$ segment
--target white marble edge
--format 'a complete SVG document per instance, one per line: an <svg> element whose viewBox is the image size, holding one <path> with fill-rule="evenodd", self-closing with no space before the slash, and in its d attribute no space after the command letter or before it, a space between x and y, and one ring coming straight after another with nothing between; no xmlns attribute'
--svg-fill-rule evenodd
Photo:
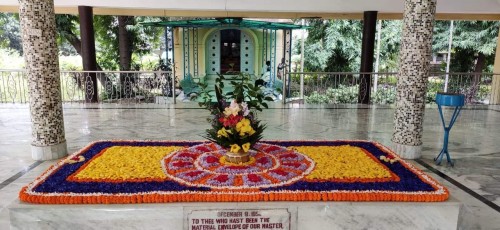
<svg viewBox="0 0 500 230"><path fill-rule="evenodd" d="M452 197L449 201L441 202L243 202L239 203L223 202L192 202L159 204L95 205L46 205L28 204L17 201L9 206L12 229L33 229L51 227L47 229L63 229L69 227L73 229L94 229L116 227L123 229L155 228L168 223L169 229L188 229L188 214L196 210L220 211L225 210L251 210L272 211L272 209L284 209L289 214L283 217L277 216L281 221L289 221L290 224L283 229L295 230L310 229L346 229L346 227L360 229L400 229L410 226L416 229L427 229L431 226L438 226L438 229L456 229L460 220L462 204ZM99 228L95 228L91 223L98 223ZM384 210L383 214L375 212L377 210ZM80 210L86 211L80 215ZM74 221L74 217L79 219Z"/></svg>

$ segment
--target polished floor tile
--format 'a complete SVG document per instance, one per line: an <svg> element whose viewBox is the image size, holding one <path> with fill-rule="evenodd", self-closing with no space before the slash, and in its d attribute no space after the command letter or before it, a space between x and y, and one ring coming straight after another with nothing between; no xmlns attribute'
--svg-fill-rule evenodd
<svg viewBox="0 0 500 230"><path fill-rule="evenodd" d="M94 141L105 140L201 140L203 133L209 126L206 120L209 116L208 111L199 108L196 103L179 103L175 105L155 105L145 104L131 105L101 104L97 105L65 104L64 109L65 129L69 152L72 153ZM500 109L496 106L465 107L451 132L449 148L456 167L436 166L432 160L442 148L443 130L437 108L432 106L427 108L424 122L423 149L423 161L495 204L500 206L500 126ZM283 105L274 103L271 108L259 114L259 118L268 125L263 138L271 140L290 140L294 139L317 140L359 139L376 141L390 147L393 130L393 122L394 108L382 106L344 105L321 106L294 104ZM7 229L9 224L7 206L16 200L19 189L40 174L54 162L44 162L12 182L8 180L34 163L31 157L30 149L31 133L28 105L2 104L0 108L0 180L0 229ZM463 190L431 172L427 172L448 186L453 196L464 203L464 213L461 225L463 229L500 229L500 212L493 209ZM449 116L452 111L446 110L445 115Z"/></svg>

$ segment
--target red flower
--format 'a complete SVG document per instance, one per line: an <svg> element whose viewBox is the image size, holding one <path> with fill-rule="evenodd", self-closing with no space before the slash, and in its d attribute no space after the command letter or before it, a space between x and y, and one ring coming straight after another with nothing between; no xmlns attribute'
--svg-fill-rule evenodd
<svg viewBox="0 0 500 230"><path fill-rule="evenodd" d="M277 174L283 176L287 176L288 174L289 173L282 170L279 169L271 171Z"/></svg>
<svg viewBox="0 0 500 230"><path fill-rule="evenodd" d="M201 174L203 172L201 171L192 171L187 173L184 175L191 177L195 177Z"/></svg>
<svg viewBox="0 0 500 230"><path fill-rule="evenodd" d="M176 167L182 167L180 168L192 165L192 163L190 162L180 161L176 161L178 162L174 162L172 165Z"/></svg>
<svg viewBox="0 0 500 230"><path fill-rule="evenodd" d="M226 181L230 178L226 175L220 175L214 178L214 180L216 180L221 183L227 182Z"/></svg>
<svg viewBox="0 0 500 230"><path fill-rule="evenodd" d="M280 150L280 147L275 146L271 146L267 148L264 150L267 152L277 151L275 150Z"/></svg>
<svg viewBox="0 0 500 230"><path fill-rule="evenodd" d="M179 157L193 158L191 159L193 159L197 157L197 156L198 155L194 154L188 152L184 152L180 154Z"/></svg>
<svg viewBox="0 0 500 230"><path fill-rule="evenodd" d="M220 160L216 157L212 156L208 156L206 159L206 162L210 164L214 163L219 161Z"/></svg>
<svg viewBox="0 0 500 230"><path fill-rule="evenodd" d="M226 127L232 127L236 126L237 123L243 119L243 116L239 115L235 116L233 115L228 116L230 117L223 117L219 118L219 122L223 124Z"/></svg>
<svg viewBox="0 0 500 230"><path fill-rule="evenodd" d="M256 183L262 181L262 179L258 176L254 174L250 174L246 177L248 177L248 180L254 183Z"/></svg>
<svg viewBox="0 0 500 230"><path fill-rule="evenodd" d="M270 161L266 158L261 158L257 160L258 163L262 164L266 164Z"/></svg>
<svg viewBox="0 0 500 230"><path fill-rule="evenodd" d="M196 148L198 150L203 152L207 152L211 151L208 147L204 146L200 146Z"/></svg>

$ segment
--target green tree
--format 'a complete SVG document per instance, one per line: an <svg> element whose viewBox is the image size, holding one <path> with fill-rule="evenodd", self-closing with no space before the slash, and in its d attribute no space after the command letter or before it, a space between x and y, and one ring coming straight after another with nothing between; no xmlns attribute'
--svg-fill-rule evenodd
<svg viewBox="0 0 500 230"><path fill-rule="evenodd" d="M97 54L98 70L106 69L109 70L138 70L141 68L140 63L140 57L159 47L161 38L163 34L163 28L159 27L147 27L140 25L140 22L151 21L159 21L164 18L151 17L111 16L94 16L94 25L96 32L96 48ZM70 55L77 54L81 55L81 43L79 31L79 19L77 15L61 14L56 14L56 25L58 36L58 42L61 55ZM22 54L22 45L20 33L18 14L0 13L0 47L13 49Z"/></svg>
<svg viewBox="0 0 500 230"><path fill-rule="evenodd" d="M326 34L327 24L325 20L319 19L306 20L309 27L307 31L309 36L304 40L305 45L304 52L304 67L305 71L317 72L318 71L323 71L326 66L326 63L330 54L326 49L325 45L326 41ZM298 43L298 48L300 52L300 43Z"/></svg>
<svg viewBox="0 0 500 230"><path fill-rule="evenodd" d="M382 20L381 39L380 55L379 72L397 72L398 68L400 44L401 40L402 24L402 20Z"/></svg>
<svg viewBox="0 0 500 230"><path fill-rule="evenodd" d="M79 21L78 16L74 15L64 14L56 14L56 28L58 36L57 40L59 45L60 51L63 55L74 55L76 51L76 53L81 56L82 54L81 45L81 41L79 37L79 33L78 24ZM68 48L67 47L68 42L71 45L72 49ZM61 47L65 47L63 50ZM97 68L100 69L100 67Z"/></svg>
<svg viewBox="0 0 500 230"><path fill-rule="evenodd" d="M454 81L471 81L470 87L459 85L460 89L453 89L465 92L467 101L473 101L476 94L479 89L482 73L489 66L493 65L500 21L456 21L454 25L453 37L453 41L452 45L454 52L451 57L450 72L472 72L476 73L475 75L465 76L461 79L451 79L451 85L457 87ZM435 26L433 46L434 51L442 51L448 49L450 21L438 21Z"/></svg>
<svg viewBox="0 0 500 230"><path fill-rule="evenodd" d="M356 66L359 69L361 41L361 31L362 27L360 21L348 20L329 20L313 19L308 21L308 36L305 42L304 65L307 71L322 71L339 72L344 71L348 72L357 71Z"/></svg>
<svg viewBox="0 0 500 230"><path fill-rule="evenodd" d="M498 32L500 22L496 21L454 21L453 44L453 50L452 59L450 67L451 71L466 72L472 71L478 73L483 72L487 66L492 64L494 54L495 54ZM450 21L437 21L434 30L433 51L436 52L448 50L449 33Z"/></svg>
<svg viewBox="0 0 500 230"><path fill-rule="evenodd" d="M329 61L325 70L331 72L354 72L359 71L360 65L362 30L363 26L360 20L333 20L328 23L328 27L326 30L326 48L331 54ZM334 62L331 61L333 58Z"/></svg>
<svg viewBox="0 0 500 230"><path fill-rule="evenodd" d="M103 68L111 70L138 70L141 68L139 60L142 55L149 53L160 46L160 42L164 28L158 27L143 26L139 23L147 21L159 21L164 18L152 17L113 16L94 16L95 24L96 40L98 44L98 52L97 59Z"/></svg>
<svg viewBox="0 0 500 230"><path fill-rule="evenodd" d="M0 13L0 47L14 49L22 55L23 53L22 46L22 42L20 32L19 18L18 14L6 13Z"/></svg>
<svg viewBox="0 0 500 230"><path fill-rule="evenodd" d="M308 21L308 36L305 42L305 68L309 71L348 72L357 72L360 68L361 44L363 23L359 20L330 20L314 19ZM384 20L382 26L380 61L380 71L395 71L397 67L402 24L401 20ZM300 43L296 43L295 49L296 53L300 53Z"/></svg>

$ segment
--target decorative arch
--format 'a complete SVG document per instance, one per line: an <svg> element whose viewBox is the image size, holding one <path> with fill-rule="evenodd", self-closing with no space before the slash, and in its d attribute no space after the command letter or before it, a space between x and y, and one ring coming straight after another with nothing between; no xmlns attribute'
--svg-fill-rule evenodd
<svg viewBox="0 0 500 230"><path fill-rule="evenodd" d="M214 28L209 30L204 37L205 45L205 66L207 75L212 75L221 72L221 31L230 29L239 30L240 32L240 51L239 49L240 58L239 69L235 69L235 71L246 72L250 74L254 74L257 72L258 68L256 64L258 63L258 52L256 49L258 46L258 40L256 35L253 31L249 29L231 28Z"/></svg>

